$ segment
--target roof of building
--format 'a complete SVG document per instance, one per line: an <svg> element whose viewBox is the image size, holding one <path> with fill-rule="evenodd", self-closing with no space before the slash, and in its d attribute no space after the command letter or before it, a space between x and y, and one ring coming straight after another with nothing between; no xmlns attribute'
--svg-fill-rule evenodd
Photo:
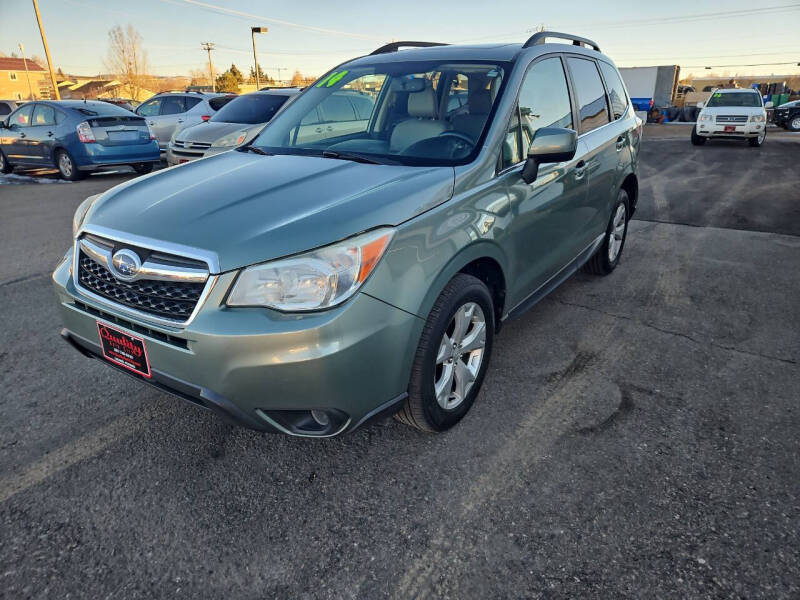
<svg viewBox="0 0 800 600"><path fill-rule="evenodd" d="M45 69L37 63L29 59L16 58L12 57L0 57L0 71L25 71L25 63L27 63L27 69L30 71L45 71Z"/></svg>

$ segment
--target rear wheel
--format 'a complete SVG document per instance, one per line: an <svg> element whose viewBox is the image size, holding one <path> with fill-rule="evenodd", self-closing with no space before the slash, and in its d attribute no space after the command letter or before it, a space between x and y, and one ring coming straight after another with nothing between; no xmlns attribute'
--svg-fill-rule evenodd
<svg viewBox="0 0 800 600"><path fill-rule="evenodd" d="M135 170L136 173L141 174L145 174L150 173L153 169L153 163L137 163L130 166Z"/></svg>
<svg viewBox="0 0 800 600"><path fill-rule="evenodd" d="M470 275L458 274L449 282L436 301L425 324L415 356L408 391L408 397L403 407L395 416L399 421L423 431L440 432L448 429L460 421L469 410L479 392L490 359L495 325L493 301L489 289L482 281Z"/></svg>
<svg viewBox="0 0 800 600"><path fill-rule="evenodd" d="M692 129L691 137L691 141L693 145L699 146L705 144L707 138L698 134L696 127Z"/></svg>
<svg viewBox="0 0 800 600"><path fill-rule="evenodd" d="M585 265L585 270L595 275L606 275L612 272L619 262L624 246L627 233L629 209L630 203L626 190L620 190L617 201L606 231L603 242L598 250Z"/></svg>
<svg viewBox="0 0 800 600"><path fill-rule="evenodd" d="M800 130L800 116L795 116L783 126L790 131L796 132Z"/></svg>
<svg viewBox="0 0 800 600"><path fill-rule="evenodd" d="M55 154L56 161L61 177L66 180L72 181L76 181L83 178L83 173L78 168L70 154L66 150L60 149Z"/></svg>
<svg viewBox="0 0 800 600"><path fill-rule="evenodd" d="M751 147L760 147L765 140L766 136L766 130L762 130L757 137L748 139L748 142Z"/></svg>
<svg viewBox="0 0 800 600"><path fill-rule="evenodd" d="M9 173L13 170L13 166L9 164L2 150L0 150L0 173L6 174Z"/></svg>

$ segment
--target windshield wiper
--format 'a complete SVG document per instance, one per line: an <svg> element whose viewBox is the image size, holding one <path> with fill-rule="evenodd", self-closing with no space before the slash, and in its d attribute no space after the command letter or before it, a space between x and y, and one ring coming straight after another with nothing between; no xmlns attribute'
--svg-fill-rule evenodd
<svg viewBox="0 0 800 600"><path fill-rule="evenodd" d="M242 152L252 152L260 155L267 156L273 156L274 154L266 151L256 146L247 145L249 146L238 147L240 148L235 149Z"/></svg>
<svg viewBox="0 0 800 600"><path fill-rule="evenodd" d="M340 152L332 150L324 150L321 155L324 158L330 158L343 160L347 160L360 163L381 165L382 164L392 164L388 161L383 161L374 159L360 154L344 152Z"/></svg>

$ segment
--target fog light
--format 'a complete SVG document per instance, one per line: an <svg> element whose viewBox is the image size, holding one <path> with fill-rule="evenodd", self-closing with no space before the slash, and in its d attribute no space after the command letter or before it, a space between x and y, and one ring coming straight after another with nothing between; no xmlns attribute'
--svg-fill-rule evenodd
<svg viewBox="0 0 800 600"><path fill-rule="evenodd" d="M330 424L330 416L326 412L318 410L311 410L311 415L314 420L321 426L326 427Z"/></svg>

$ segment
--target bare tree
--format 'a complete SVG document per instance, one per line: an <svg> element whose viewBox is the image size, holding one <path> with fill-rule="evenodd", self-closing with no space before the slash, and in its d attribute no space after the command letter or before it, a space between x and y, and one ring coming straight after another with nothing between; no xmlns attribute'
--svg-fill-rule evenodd
<svg viewBox="0 0 800 600"><path fill-rule="evenodd" d="M141 91L144 87L144 82L148 68L147 55L142 46L142 37L133 26L129 24L124 29L118 25L108 31L109 45L105 64L106 68L120 80L129 97L135 100L140 100Z"/></svg>

